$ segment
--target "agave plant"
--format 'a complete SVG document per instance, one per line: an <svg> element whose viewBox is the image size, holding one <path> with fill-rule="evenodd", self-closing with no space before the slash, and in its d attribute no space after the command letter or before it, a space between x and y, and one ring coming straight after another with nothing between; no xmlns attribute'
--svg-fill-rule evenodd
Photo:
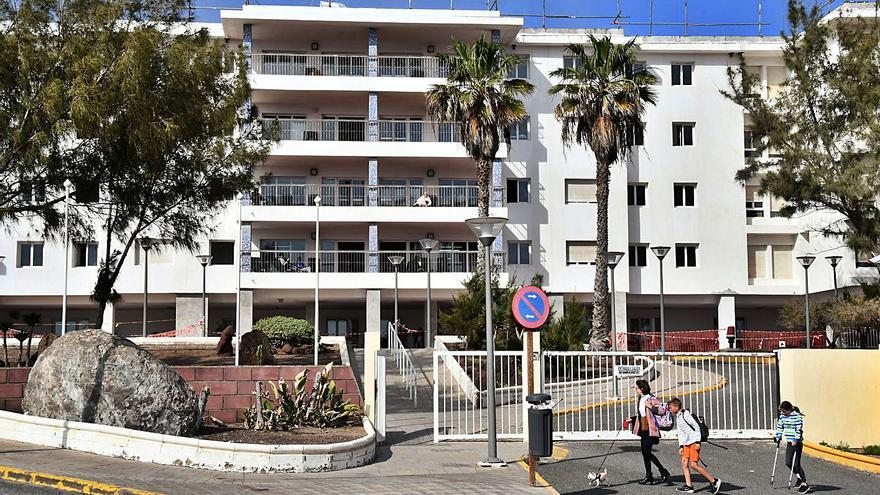
<svg viewBox="0 0 880 495"><path fill-rule="evenodd" d="M316 374L311 389L307 389L308 376L307 369L300 372L293 380L290 386L282 379L276 383L270 382L271 392L263 392L260 397L255 397L255 404L245 411L245 426L250 429L285 430L307 426L323 428L339 426L361 415L360 407L343 398L343 392L337 389L335 381L330 379L333 364L328 364L321 372Z"/></svg>

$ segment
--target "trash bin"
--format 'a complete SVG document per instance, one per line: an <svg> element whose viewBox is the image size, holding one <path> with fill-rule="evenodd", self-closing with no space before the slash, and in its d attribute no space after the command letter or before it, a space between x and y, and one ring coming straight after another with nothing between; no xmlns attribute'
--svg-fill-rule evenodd
<svg viewBox="0 0 880 495"><path fill-rule="evenodd" d="M526 401L532 405L528 411L529 455L539 457L548 457L552 456L553 444L553 422L552 407L548 404L551 398L549 394L538 393L526 396Z"/></svg>

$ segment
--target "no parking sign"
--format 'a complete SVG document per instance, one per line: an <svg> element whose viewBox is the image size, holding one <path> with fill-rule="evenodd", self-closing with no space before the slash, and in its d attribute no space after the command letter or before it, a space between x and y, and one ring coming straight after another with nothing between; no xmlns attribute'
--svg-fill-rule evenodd
<svg viewBox="0 0 880 495"><path fill-rule="evenodd" d="M521 326L530 329L535 329L541 326L547 321L550 311L550 305L547 296L540 288L533 286L526 286L521 288L515 293L512 303L512 309L514 317Z"/></svg>

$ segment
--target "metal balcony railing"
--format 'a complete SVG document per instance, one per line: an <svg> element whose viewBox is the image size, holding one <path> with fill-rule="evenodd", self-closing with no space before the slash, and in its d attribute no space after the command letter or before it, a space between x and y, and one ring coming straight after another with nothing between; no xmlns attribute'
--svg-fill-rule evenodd
<svg viewBox="0 0 880 495"><path fill-rule="evenodd" d="M261 53L252 55L252 65L254 74L298 76L350 76L361 77L369 75L369 57L365 55L347 54L313 54ZM445 78L448 74L448 67L435 56L377 56L377 76L385 77Z"/></svg>
<svg viewBox="0 0 880 495"><path fill-rule="evenodd" d="M427 272L427 254L423 252L403 251L320 251L320 271L327 273L369 273L371 258L375 261L378 271L384 273L393 273L394 269L388 257L394 255L404 256L404 260L399 267L400 273L412 273ZM311 273L315 271L315 251L276 251L265 250L254 253L250 264L252 273ZM431 271L439 273L470 273L476 269L479 253L475 251L445 251L441 250L431 254ZM503 253L493 252L493 265L496 269L505 267Z"/></svg>
<svg viewBox="0 0 880 495"><path fill-rule="evenodd" d="M427 193L432 207L477 207L477 186L466 186L432 185L428 186L410 185L381 185L377 186L357 185L278 184L262 184L260 189L251 195L251 204L255 206L313 206L315 195L321 195L321 206L369 206L369 191L376 190L376 205L382 207L404 207L415 206L422 194Z"/></svg>
<svg viewBox="0 0 880 495"><path fill-rule="evenodd" d="M276 133L279 140L302 141L349 141L362 142L370 140L370 122L365 119L327 119L315 120L284 118L263 118L262 123L265 129ZM458 124L416 120L378 120L376 124L377 140L385 142L459 142Z"/></svg>

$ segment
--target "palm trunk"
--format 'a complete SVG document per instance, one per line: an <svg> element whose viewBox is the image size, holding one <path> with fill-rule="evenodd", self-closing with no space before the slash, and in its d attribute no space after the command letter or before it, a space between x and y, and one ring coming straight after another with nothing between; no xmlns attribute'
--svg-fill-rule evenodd
<svg viewBox="0 0 880 495"><path fill-rule="evenodd" d="M608 324L609 314L609 301L607 271L607 265L604 255L608 250L608 213L610 170L610 165L597 160L597 221L596 225L597 241L597 250L595 270L592 324L593 330L590 342L590 348L594 350L604 350L610 347L610 333Z"/></svg>
<svg viewBox="0 0 880 495"><path fill-rule="evenodd" d="M477 195L478 217L489 217L489 212L491 189L492 161L481 159L476 162ZM479 243L476 269L478 274L485 274L485 248Z"/></svg>

